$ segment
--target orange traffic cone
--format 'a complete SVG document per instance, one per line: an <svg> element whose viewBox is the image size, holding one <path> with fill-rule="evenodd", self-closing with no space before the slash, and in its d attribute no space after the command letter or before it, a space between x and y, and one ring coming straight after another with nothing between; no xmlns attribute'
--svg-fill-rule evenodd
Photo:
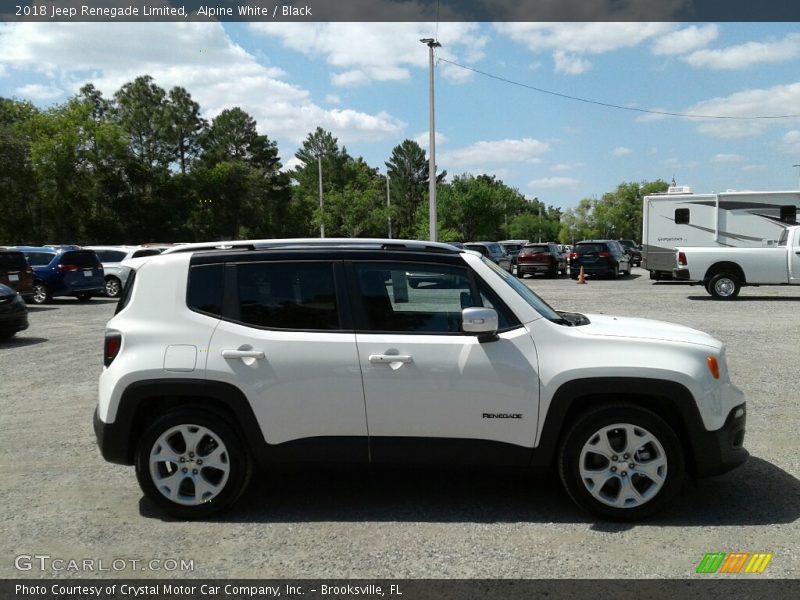
<svg viewBox="0 0 800 600"><path fill-rule="evenodd" d="M579 275L577 283L580 284L587 284L586 280L583 266L580 267Z"/></svg>

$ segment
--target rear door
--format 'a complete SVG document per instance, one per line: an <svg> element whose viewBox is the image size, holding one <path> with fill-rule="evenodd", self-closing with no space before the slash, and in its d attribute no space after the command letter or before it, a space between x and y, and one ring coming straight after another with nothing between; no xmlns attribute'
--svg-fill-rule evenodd
<svg viewBox="0 0 800 600"><path fill-rule="evenodd" d="M793 231L794 241L790 240L786 247L789 253L790 275L790 282L794 284L800 284L800 228Z"/></svg>
<svg viewBox="0 0 800 600"><path fill-rule="evenodd" d="M410 262L404 263L354 262L350 274L356 305L357 347L363 378L370 438L371 461L378 463L401 463L527 464L533 444L538 416L538 373L535 347L529 333L488 289L481 290L466 266L462 267ZM496 341L480 343L476 337L461 332L461 309L472 306L494 307L500 315L500 335ZM408 286L407 273L426 274L430 284Z"/></svg>
<svg viewBox="0 0 800 600"><path fill-rule="evenodd" d="M104 274L103 269L96 254L90 250L83 250L79 251L68 251L62 255L57 268L63 275L63 281L65 288L69 291L79 292L84 291L96 291L104 288Z"/></svg>
<svg viewBox="0 0 800 600"><path fill-rule="evenodd" d="M224 317L215 330L208 350L207 375L209 379L231 383L246 394L269 449L267 461L366 462L368 458L367 428L362 383L355 340L348 309L337 289L341 287L341 261L312 261L250 262L226 267L226 307Z"/></svg>

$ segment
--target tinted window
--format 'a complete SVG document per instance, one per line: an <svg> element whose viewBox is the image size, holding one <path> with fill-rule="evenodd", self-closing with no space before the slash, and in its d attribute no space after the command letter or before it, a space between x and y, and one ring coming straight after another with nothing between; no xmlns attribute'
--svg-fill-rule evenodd
<svg viewBox="0 0 800 600"><path fill-rule="evenodd" d="M791 223L795 223L797 216L797 207L793 206L781 206L780 211L780 220L784 222Z"/></svg>
<svg viewBox="0 0 800 600"><path fill-rule="evenodd" d="M476 244L466 244L464 248L478 252L485 256L489 255L487 248L485 246Z"/></svg>
<svg viewBox="0 0 800 600"><path fill-rule="evenodd" d="M551 249L546 245L529 245L524 248L526 253L547 253Z"/></svg>
<svg viewBox="0 0 800 600"><path fill-rule="evenodd" d="M479 300L473 296L467 270L455 267L392 263L388 264L362 264L356 266L356 274L366 320L365 328L372 331L436 333L461 333L461 309L481 305Z"/></svg>
<svg viewBox="0 0 800 600"><path fill-rule="evenodd" d="M71 251L63 254L60 263L66 265L74 265L80 268L92 268L99 263L99 261L96 255L93 251Z"/></svg>
<svg viewBox="0 0 800 600"><path fill-rule="evenodd" d="M28 262L32 266L45 266L49 264L53 259L55 255L53 253L39 252L23 252Z"/></svg>
<svg viewBox="0 0 800 600"><path fill-rule="evenodd" d="M5 270L24 270L28 265L23 254L20 252L0 252L0 269Z"/></svg>
<svg viewBox="0 0 800 600"><path fill-rule="evenodd" d="M157 255L161 253L161 251L157 249L143 249L133 252L132 258L144 257L149 256Z"/></svg>
<svg viewBox="0 0 800 600"><path fill-rule="evenodd" d="M123 251L109 250L96 250L95 252L101 262L119 262L123 260L127 254L127 253Z"/></svg>
<svg viewBox="0 0 800 600"><path fill-rule="evenodd" d="M131 270L123 289L114 314L116 314L123 310L129 303L134 285L136 274L136 270Z"/></svg>
<svg viewBox="0 0 800 600"><path fill-rule="evenodd" d="M501 256L505 253L499 244L489 244L488 246L490 251L492 255L499 256Z"/></svg>
<svg viewBox="0 0 800 600"><path fill-rule="evenodd" d="M604 244L594 243L587 243L585 244L577 244L574 249L574 251L580 254L596 254L602 252L608 252L608 248Z"/></svg>
<svg viewBox="0 0 800 600"><path fill-rule="evenodd" d="M675 213L674 218L676 224L688 224L690 221L690 210L687 208L681 208L679 209L675 209Z"/></svg>
<svg viewBox="0 0 800 600"><path fill-rule="evenodd" d="M221 315L223 298L223 265L203 265L190 268L187 296L187 305L193 310L214 315Z"/></svg>
<svg viewBox="0 0 800 600"><path fill-rule="evenodd" d="M243 322L260 327L306 330L336 330L340 328L337 307L332 264L300 263L257 263L238 266L238 286L240 317Z"/></svg>

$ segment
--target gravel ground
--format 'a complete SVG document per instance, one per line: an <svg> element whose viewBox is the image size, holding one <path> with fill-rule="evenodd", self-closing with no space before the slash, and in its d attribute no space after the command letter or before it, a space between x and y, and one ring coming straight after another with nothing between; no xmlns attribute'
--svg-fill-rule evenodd
<svg viewBox="0 0 800 600"><path fill-rule="evenodd" d="M444 473L382 472L273 473L256 480L235 510L212 521L184 523L163 519L140 492L132 469L105 463L96 448L91 420L96 400L104 324L113 314L114 302L98 298L85 305L69 298L30 309L31 328L9 342L0 343L0 437L6 445L0 467L0 578L58 576L332 578L563 578L691 577L705 552L771 552L775 556L762 577L800 577L800 488L798 355L800 288L745 288L738 302L713 302L702 288L649 281L646 272L636 268L630 278L577 285L569 278L524 280L558 309L663 319L705 330L727 343L731 378L747 393L749 462L731 473L687 487L670 511L645 523L632 525L595 523L578 511L554 481L503 473L471 472ZM16 571L16 556L35 554L67 559L102 559L107 568L113 559L193 559L194 570L181 572L125 570L113 572Z"/></svg>

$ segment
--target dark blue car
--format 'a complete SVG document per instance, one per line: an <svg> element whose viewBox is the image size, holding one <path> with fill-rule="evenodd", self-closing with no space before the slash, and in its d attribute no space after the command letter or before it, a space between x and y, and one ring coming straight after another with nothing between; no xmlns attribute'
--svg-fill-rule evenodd
<svg viewBox="0 0 800 600"><path fill-rule="evenodd" d="M27 308L21 295L13 289L0 283L0 340L11 337L19 331L25 330L29 326L28 319Z"/></svg>
<svg viewBox="0 0 800 600"><path fill-rule="evenodd" d="M57 296L72 296L82 300L89 300L93 295L103 295L105 285L103 268L94 251L84 250L77 246L46 246L44 247L21 247L15 248L24 254L33 271L34 279L34 292L32 300L35 304L42 304Z"/></svg>

